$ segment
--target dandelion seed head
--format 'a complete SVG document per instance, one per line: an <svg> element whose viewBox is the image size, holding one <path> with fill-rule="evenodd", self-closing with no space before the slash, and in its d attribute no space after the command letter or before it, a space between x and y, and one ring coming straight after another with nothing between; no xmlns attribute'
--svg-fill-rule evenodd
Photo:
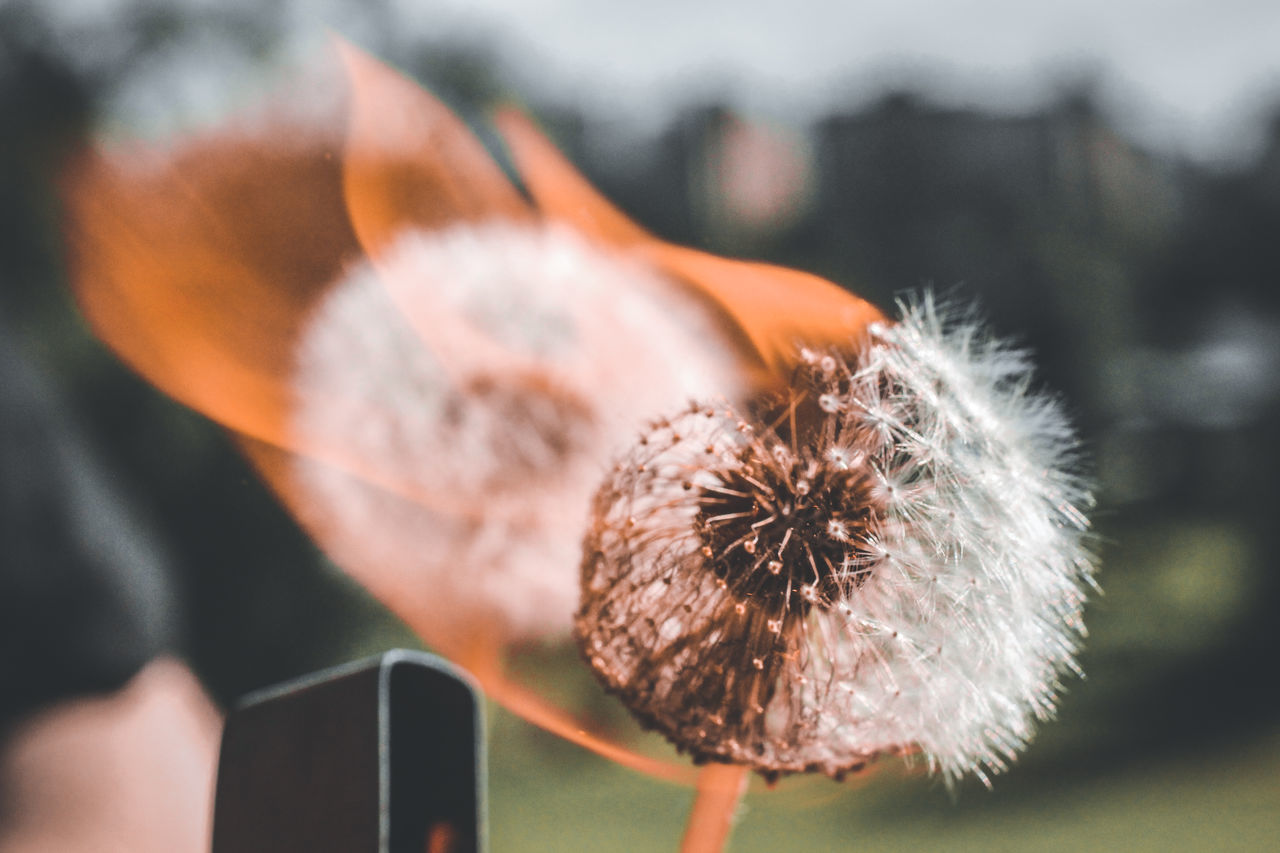
<svg viewBox="0 0 1280 853"><path fill-rule="evenodd" d="M577 594L577 565L592 492L609 460L632 441L649 416L737 383L736 371L709 320L654 274L593 246L567 228L494 223L406 233L378 263L359 263L318 302L303 331L295 356L296 405L291 426L298 444L315 452L294 458L291 479L302 492L302 520L333 558L358 577L394 584L396 605L447 638L482 629L504 640L568 635Z"/></svg>
<svg viewBox="0 0 1280 853"><path fill-rule="evenodd" d="M901 322L879 328L852 352L802 351L789 390L736 407L717 402L712 416L686 414L667 420L627 453L597 493L585 549L576 637L603 682L643 720L697 759L746 763L765 775L816 770L838 778L883 754L918 753L950 782L969 772L984 780L1003 769L1031 738L1035 723L1052 715L1063 674L1075 671L1085 593L1092 582L1093 562L1084 544L1089 493L1077 474L1073 434L1054 401L1031 391L1026 356L983 334L968 316L949 314L927 297L904 305ZM652 630L653 613L675 614L662 632ZM724 450L713 458L701 451L710 444Z"/></svg>

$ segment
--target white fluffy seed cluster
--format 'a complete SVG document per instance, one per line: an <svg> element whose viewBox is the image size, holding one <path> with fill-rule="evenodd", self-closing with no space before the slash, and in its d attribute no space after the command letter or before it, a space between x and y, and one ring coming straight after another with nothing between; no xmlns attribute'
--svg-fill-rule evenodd
<svg viewBox="0 0 1280 853"><path fill-rule="evenodd" d="M1076 473L1076 441L1057 403L1031 389L1027 355L988 337L970 317L947 313L928 297L904 306L900 323L874 327L853 356L805 351L789 398L744 416L724 403L695 407L653 424L600 489L583 562L583 596L575 627L580 647L602 681L643 720L699 759L747 763L766 775L814 770L838 777L883 753L920 753L949 783L970 772L986 782L1028 743L1036 721L1052 716L1064 673L1078 671L1073 657L1085 632L1081 612L1095 569L1085 543L1090 494Z"/></svg>
<svg viewBox="0 0 1280 853"><path fill-rule="evenodd" d="M436 645L481 633L503 641L568 636L577 595L577 566L592 493L610 458L623 448L648 416L740 380L719 332L705 315L648 270L592 246L575 232L558 226L488 223L406 234L376 263L360 263L319 302L303 332L295 355L293 432L296 445L308 451L293 461L290 504L333 560L384 598Z"/></svg>

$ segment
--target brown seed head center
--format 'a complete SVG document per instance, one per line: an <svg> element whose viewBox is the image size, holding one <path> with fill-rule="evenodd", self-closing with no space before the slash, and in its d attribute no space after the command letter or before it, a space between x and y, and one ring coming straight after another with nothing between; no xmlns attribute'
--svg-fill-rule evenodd
<svg viewBox="0 0 1280 853"><path fill-rule="evenodd" d="M864 582L870 572L861 547L866 541L874 510L869 473L862 465L841 468L798 457L787 445L779 444L767 449L754 442L741 450L736 463L714 473L715 482L702 485L697 495L695 526L710 568L740 601L751 600L766 613L803 615L813 606L829 607Z"/></svg>

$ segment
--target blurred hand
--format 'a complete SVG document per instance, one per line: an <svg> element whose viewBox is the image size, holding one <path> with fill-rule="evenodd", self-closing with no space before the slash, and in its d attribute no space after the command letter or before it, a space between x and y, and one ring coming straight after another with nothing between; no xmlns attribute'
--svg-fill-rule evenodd
<svg viewBox="0 0 1280 853"><path fill-rule="evenodd" d="M116 694L67 702L40 713L18 728L0 756L0 851L7 853L47 851L116 851L132 853L191 853L208 850L221 717L193 675L180 661L157 658Z"/></svg>

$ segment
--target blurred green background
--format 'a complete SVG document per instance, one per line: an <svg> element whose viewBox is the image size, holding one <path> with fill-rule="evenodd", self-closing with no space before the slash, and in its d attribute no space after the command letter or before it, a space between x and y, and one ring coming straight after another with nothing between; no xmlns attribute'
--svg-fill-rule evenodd
<svg viewBox="0 0 1280 853"><path fill-rule="evenodd" d="M866 781L786 780L773 791L752 787L733 850L1263 850L1280 838L1280 602L1277 427L1280 415L1280 94L1250 156L1227 162L1194 161L1127 140L1091 78L1075 79L1034 107L1001 111L943 105L927 91L898 88L800 126L761 121L719 102L684 108L653 135L619 139L610 121L508 78L480 38L405 37L380 44L376 27L365 25L364 44L420 78L472 120L503 98L525 102L596 185L649 228L679 243L779 262L823 274L886 306L898 292L926 285L978 299L998 330L1035 348L1046 384L1063 394L1083 433L1099 486L1095 521L1105 594L1090 604L1084 682L1071 684L1057 719L991 791L967 784L952 798L939 784L891 764ZM62 155L102 127L148 134L202 116L180 92L138 88L138 79L184 61L225 72L247 93L269 87L291 20L277 5L119 2L110 20L72 15L61 4L10 1L0 7L0 302L5 334L38 365L164 555L177 624L156 640L186 655L219 701L311 670L415 639L328 564L258 482L218 429L139 382L88 336L65 291L52 182ZM627 772L492 709L490 759L492 848L496 851L675 849L691 792ZM572 652L540 648L522 661L523 677L595 711L625 736L635 729L582 673ZM640 747L661 753L667 748L646 736Z"/></svg>

